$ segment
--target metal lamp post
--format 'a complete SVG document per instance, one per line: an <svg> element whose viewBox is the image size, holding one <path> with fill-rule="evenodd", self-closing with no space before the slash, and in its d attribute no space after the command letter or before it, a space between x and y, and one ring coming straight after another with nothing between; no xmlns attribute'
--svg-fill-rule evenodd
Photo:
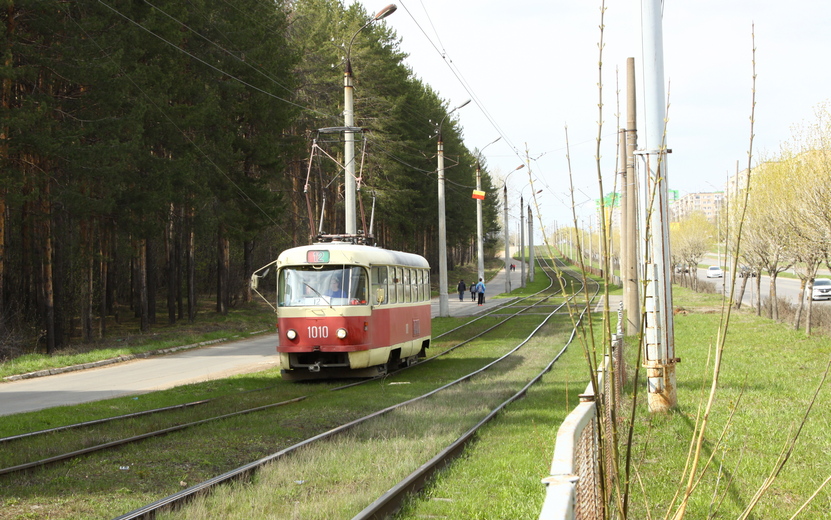
<svg viewBox="0 0 831 520"><path fill-rule="evenodd" d="M484 278L484 257L483 234L483 230L482 199L477 199L477 270L478 278ZM501 140L501 136L482 147L477 155L476 172L476 190L481 192L481 179L480 158L484 150L489 146Z"/></svg>
<svg viewBox="0 0 831 520"><path fill-rule="evenodd" d="M510 248L509 235L508 212L507 183L509 176L513 173L525 167L525 165L521 164L506 175L503 184L503 200L504 214L503 221L505 237L505 270L506 274L505 283L505 293L511 292L510 272L509 268L510 264Z"/></svg>
<svg viewBox="0 0 831 520"><path fill-rule="evenodd" d="M448 283L447 278L447 256L446 233L445 190L444 161L444 155L442 131L442 126L445 119L454 112L470 103L470 100L467 101L449 111L442 119L438 126L438 140L437 147L438 169L438 194L439 218L439 317L449 317Z"/></svg>
<svg viewBox="0 0 831 520"><path fill-rule="evenodd" d="M345 63L344 82L344 139L345 143L344 156L345 178L344 182L345 198L345 235L357 235L356 186L354 154L354 132L359 129L354 128L354 112L353 81L350 57L352 45L358 33L374 22L385 18L397 10L396 4L390 4L379 11L376 15L353 34L348 45Z"/></svg>

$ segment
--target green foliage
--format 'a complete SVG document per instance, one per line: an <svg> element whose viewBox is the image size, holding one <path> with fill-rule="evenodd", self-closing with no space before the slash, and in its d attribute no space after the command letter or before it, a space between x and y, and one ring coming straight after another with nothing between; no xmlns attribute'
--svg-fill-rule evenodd
<svg viewBox="0 0 831 520"><path fill-rule="evenodd" d="M447 103L409 70L397 36L384 22L374 22L358 3L346 8L339 0L241 1L71 2L55 5L35 0L18 0L1 12L3 59L0 65L4 93L0 107L0 200L6 205L7 229L21 230L4 238L5 257L0 267L0 300L12 303L1 312L0 326L28 335L27 330L41 330L59 346L75 335L78 315L88 331L92 314L147 313L150 324L155 320L154 293L164 293L182 308L188 278L187 249L193 232L193 285L196 293L211 294L217 286L218 237L230 240L231 300L242 297L250 270L269 262L284 248L305 243L310 235L305 196L309 143L319 128L343 125L343 61L350 43L355 87L355 124L367 129L366 157L358 146L358 160L363 162L361 196L369 213L371 195L376 196L376 234L378 245L421 253L437 265L436 126L447 114ZM443 127L447 164L448 245L454 262L467 263L475 236L474 162L455 120L446 118ZM308 190L316 219L326 198L325 231L342 232L343 171L331 160L313 163ZM495 196L486 198L486 235L496 236ZM343 160L341 138L320 143L333 157ZM52 329L42 295L53 291L56 327ZM147 271L146 287L142 287L140 255ZM140 294L149 291L149 310L144 310ZM492 191L490 177L484 172L484 190ZM168 313L171 320L184 318L181 311Z"/></svg>

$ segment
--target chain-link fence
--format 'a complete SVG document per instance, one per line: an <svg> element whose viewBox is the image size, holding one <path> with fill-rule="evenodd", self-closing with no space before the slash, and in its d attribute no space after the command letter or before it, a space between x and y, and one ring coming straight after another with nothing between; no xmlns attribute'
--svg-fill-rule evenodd
<svg viewBox="0 0 831 520"><path fill-rule="evenodd" d="M605 489L611 489L613 472L612 453L602 454L600 435L610 439L612 428L616 415L615 406L623 386L625 373L622 355L623 337L622 333L623 313L621 304L618 311L617 333L613 335L610 353L598 371L598 386L604 390L599 394L595 393L591 382L580 398L581 402L566 418L558 431L550 473L543 481L546 486L546 496L539 520L595 520L604 518L603 482ZM598 421L598 403L603 413L602 420Z"/></svg>

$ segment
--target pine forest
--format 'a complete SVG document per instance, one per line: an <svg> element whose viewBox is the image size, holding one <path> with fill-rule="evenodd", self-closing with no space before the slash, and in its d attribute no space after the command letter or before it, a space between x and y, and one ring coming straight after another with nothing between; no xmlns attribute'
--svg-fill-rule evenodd
<svg viewBox="0 0 831 520"><path fill-rule="evenodd" d="M52 354L71 342L92 342L106 335L107 323L129 313L139 319L141 333L151 331L155 323L199 320L196 301L207 299L219 314L252 298L247 281L254 270L274 260L283 249L309 243L319 230L310 228L311 213L325 233L344 233L343 135L318 130L344 126L344 62L348 50L354 74L354 125L365 129L355 145L360 204L368 218L374 204L374 242L382 247L422 254L438 272L437 124L442 121L446 176L448 266L471 262L476 252L476 205L470 194L476 183L476 150L468 150L448 104L410 69L391 23L378 22L357 3L347 8L337 0L64 0L1 0L2 38L0 125L0 344L36 336L40 350ZM483 163L485 247L495 249L499 234L497 191ZM324 152L310 157L313 142Z"/></svg>

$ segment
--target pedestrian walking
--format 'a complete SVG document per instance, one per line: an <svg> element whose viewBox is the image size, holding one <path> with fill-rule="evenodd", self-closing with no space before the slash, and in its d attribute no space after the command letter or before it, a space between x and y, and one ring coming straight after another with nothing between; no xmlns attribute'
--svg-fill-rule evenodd
<svg viewBox="0 0 831 520"><path fill-rule="evenodd" d="M471 283L470 286L471 300L472 302L476 301L476 285L475 283Z"/></svg>
<svg viewBox="0 0 831 520"><path fill-rule="evenodd" d="M478 295L478 306L482 306L484 302L485 289L485 285L481 277L476 285L476 291Z"/></svg>
<svg viewBox="0 0 831 520"><path fill-rule="evenodd" d="M460 280L459 285L458 283L457 289L459 293L459 298L460 302L464 302L464 295L466 291L466 285L464 281L465 280Z"/></svg>

